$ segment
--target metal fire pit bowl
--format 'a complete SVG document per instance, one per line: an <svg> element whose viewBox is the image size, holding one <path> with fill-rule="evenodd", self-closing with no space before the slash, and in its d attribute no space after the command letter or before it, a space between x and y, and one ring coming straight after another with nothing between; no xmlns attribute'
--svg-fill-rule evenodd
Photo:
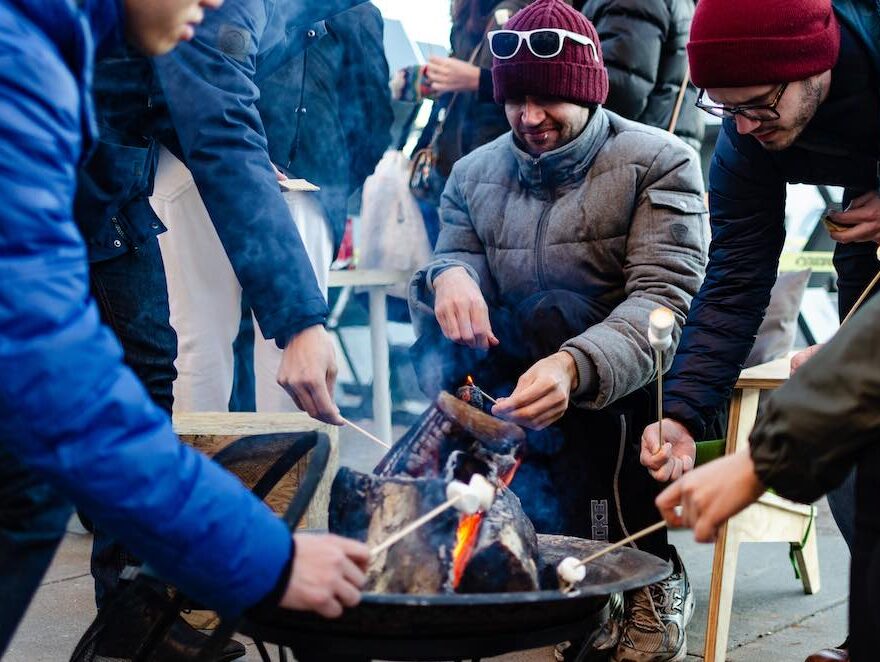
<svg viewBox="0 0 880 662"><path fill-rule="evenodd" d="M415 595L365 593L359 607L347 610L339 619L328 620L309 613L277 609L249 617L238 627L241 632L256 639L292 648L299 659L328 659L334 656L349 656L387 660L443 660L487 657L593 635L607 618L607 605L610 594L642 587L660 581L671 573L671 565L645 552L624 547L586 565L587 577L572 592L564 593L557 588L556 565L566 556L582 558L608 545L604 543L563 536L539 535L541 585L549 590L511 593Z"/></svg>

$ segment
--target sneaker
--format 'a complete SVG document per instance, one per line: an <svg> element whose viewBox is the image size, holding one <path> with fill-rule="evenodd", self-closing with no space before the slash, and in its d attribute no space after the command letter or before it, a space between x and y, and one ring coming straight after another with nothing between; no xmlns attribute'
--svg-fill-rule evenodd
<svg viewBox="0 0 880 662"><path fill-rule="evenodd" d="M685 659L687 649L686 628L694 612L693 594L682 562L674 548L670 546L670 559L673 564L673 573L665 580L625 595L625 614L622 634L613 658L613 662L679 662Z"/></svg>
<svg viewBox="0 0 880 662"><path fill-rule="evenodd" d="M623 593L613 593L609 599L609 618L603 625L601 630L591 648L590 660L607 659L616 648L620 639L623 620ZM568 641L556 645L554 649L554 655L557 662L572 662L577 659L583 645L583 639L574 642Z"/></svg>

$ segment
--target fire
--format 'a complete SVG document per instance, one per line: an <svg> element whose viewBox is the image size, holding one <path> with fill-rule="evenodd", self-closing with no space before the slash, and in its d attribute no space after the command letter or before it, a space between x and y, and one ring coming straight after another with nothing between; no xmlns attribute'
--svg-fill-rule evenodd
<svg viewBox="0 0 880 662"><path fill-rule="evenodd" d="M453 588L457 588L474 549L482 520L483 514L478 512L472 515L463 515L456 533L456 543L453 553Z"/></svg>
<svg viewBox="0 0 880 662"><path fill-rule="evenodd" d="M453 552L453 590L458 588L465 569L469 562L475 546L484 514L480 511L472 515L463 515L460 520L459 526L456 532L456 542ZM519 457L509 472L502 479L503 486L509 486L513 479L521 463L521 459Z"/></svg>
<svg viewBox="0 0 880 662"><path fill-rule="evenodd" d="M474 381L471 375L467 375L466 380L466 385L469 386L474 386Z"/></svg>

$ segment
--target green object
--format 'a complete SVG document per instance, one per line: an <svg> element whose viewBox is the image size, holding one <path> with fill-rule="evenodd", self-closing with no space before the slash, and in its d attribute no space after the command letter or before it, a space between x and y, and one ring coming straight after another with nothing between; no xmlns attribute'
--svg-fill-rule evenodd
<svg viewBox="0 0 880 662"><path fill-rule="evenodd" d="M702 441L696 443L696 454L695 465L699 466L724 456L726 448L726 439L716 439L714 440Z"/></svg>

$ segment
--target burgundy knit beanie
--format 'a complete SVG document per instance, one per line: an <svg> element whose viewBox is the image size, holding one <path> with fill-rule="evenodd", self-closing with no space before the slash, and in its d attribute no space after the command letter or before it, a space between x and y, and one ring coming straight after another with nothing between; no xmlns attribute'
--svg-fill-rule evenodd
<svg viewBox="0 0 880 662"><path fill-rule="evenodd" d="M494 59L492 71L495 101L499 104L510 98L522 98L528 95L555 97L583 106L604 103L608 93L608 75L603 63L599 39L595 28L587 18L561 0L538 0L517 13L504 25L504 29L526 31L544 28L554 28L563 29L586 36L595 44L598 61L593 58L593 50L587 45L579 44L570 39L564 39L562 50L558 56L545 59L534 56L524 42L514 57L504 60Z"/></svg>
<svg viewBox="0 0 880 662"><path fill-rule="evenodd" d="M698 87L738 87L799 81L831 69L837 61L840 41L839 27L832 8L831 0L700 0L697 4L687 48L692 79Z"/></svg>

